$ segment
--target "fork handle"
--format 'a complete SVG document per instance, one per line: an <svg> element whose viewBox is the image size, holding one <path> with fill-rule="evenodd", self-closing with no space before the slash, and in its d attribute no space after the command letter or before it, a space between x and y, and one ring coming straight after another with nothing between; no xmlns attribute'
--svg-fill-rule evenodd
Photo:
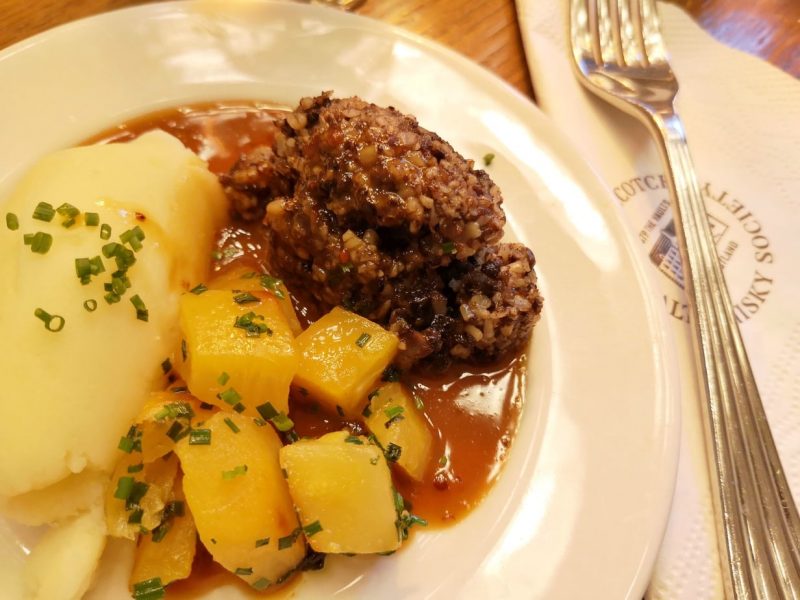
<svg viewBox="0 0 800 600"><path fill-rule="evenodd" d="M706 447L712 475L712 495L717 513L717 529L721 558L723 547L729 560L721 566L727 595L734 598L800 598L800 519L784 474L737 324L710 230L703 201L687 146L683 125L672 108L649 115L667 165L669 186L682 262L700 384L704 395L703 411L707 426Z"/></svg>

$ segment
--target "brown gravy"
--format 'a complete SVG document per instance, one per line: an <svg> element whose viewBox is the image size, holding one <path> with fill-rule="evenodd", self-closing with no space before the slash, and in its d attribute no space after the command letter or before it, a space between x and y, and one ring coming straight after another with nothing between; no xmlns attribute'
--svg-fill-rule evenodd
<svg viewBox="0 0 800 600"><path fill-rule="evenodd" d="M426 417L434 434L434 453L423 482L415 482L395 468L394 481L398 490L412 505L413 512L437 526L454 522L468 513L481 499L498 476L516 430L523 403L527 358L521 353L489 366L455 365L446 372L437 375L409 374L402 379L422 400ZM272 142L275 130L274 120L282 111L257 102L243 101L197 104L156 112L127 122L87 140L86 144L128 141L147 131L160 128L177 137L189 148L207 161L211 170L218 174L228 171L241 153ZM215 272L239 261L264 264L263 225L233 221L218 235L218 252L214 260ZM299 434L316 436L346 427L347 423L337 416L325 414L306 403L294 402L290 415ZM190 594L218 586L223 572L209 559L198 561L199 566L208 563L190 582L170 585L170 595L181 590ZM294 290L298 317L306 323L318 317L313 305Z"/></svg>

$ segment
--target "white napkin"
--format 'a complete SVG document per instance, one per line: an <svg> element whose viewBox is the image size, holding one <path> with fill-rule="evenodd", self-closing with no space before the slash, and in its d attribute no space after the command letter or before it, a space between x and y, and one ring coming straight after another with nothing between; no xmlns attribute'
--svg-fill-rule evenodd
<svg viewBox="0 0 800 600"><path fill-rule="evenodd" d="M745 342L794 497L800 501L800 279L797 266L800 262L800 83L764 61L725 46L701 30L684 12L669 4L659 4L663 33L681 89L677 108L684 121L717 244ZM641 250L654 269L659 270L666 310L672 317L683 379L683 424L678 480L670 518L647 598L669 600L719 598L723 596L696 381L692 375L692 357L685 303L667 193L661 174L663 170L654 143L639 123L584 92L573 76L568 59L566 0L516 0L523 37L538 104L566 132L607 185L610 200L621 203L628 223L642 242Z"/></svg>

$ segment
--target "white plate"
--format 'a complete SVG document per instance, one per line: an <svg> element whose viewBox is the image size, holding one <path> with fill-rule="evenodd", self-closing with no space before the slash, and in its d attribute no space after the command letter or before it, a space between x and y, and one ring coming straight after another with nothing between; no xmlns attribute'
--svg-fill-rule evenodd
<svg viewBox="0 0 800 600"><path fill-rule="evenodd" d="M439 133L467 157L478 158L491 151L498 157L488 170L503 191L510 232L535 250L545 303L544 317L534 332L526 404L518 434L501 478L486 500L467 519L448 529L417 534L409 548L389 558L332 560L324 572L306 575L294 591L300 597L447 598L641 598L661 539L672 495L677 456L678 398L660 296L651 285L609 194L552 124L526 99L486 71L441 46L377 22L333 10L297 4L204 1L147 5L72 23L13 46L0 54L0 196L38 156L134 116L163 107L207 99L265 99L293 106L300 97L331 88L339 95L356 95L415 114L422 125ZM20 540L10 531L0 534L6 546L21 548ZM95 595L127 597L123 586ZM100 585L119 585L105 570L100 575Z"/></svg>

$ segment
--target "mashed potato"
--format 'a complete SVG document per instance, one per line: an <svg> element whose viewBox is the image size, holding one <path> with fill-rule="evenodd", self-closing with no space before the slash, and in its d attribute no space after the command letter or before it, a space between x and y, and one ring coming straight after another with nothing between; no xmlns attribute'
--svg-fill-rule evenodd
<svg viewBox="0 0 800 600"><path fill-rule="evenodd" d="M19 220L19 229L0 228L0 329L4 342L0 347L0 371L4 375L0 401L0 501L13 507L12 497L51 486L77 472L110 473L117 458L117 445L151 389L164 381L160 363L179 347L178 295L206 278L214 233L225 217L225 199L218 183L203 162L168 134L154 131L130 143L67 149L46 157L33 167L2 205L3 213L13 213ZM113 258L104 258L101 249L110 242L120 242L120 234L139 225L145 237L128 274L131 286L116 304L106 303L104 286L117 268ZM100 223L111 226L111 239L101 240L101 226L88 226L82 213L69 229L61 225L68 216L56 214L50 223L31 218L40 200L57 207L67 202L83 212L98 212ZM83 286L76 273L76 259L100 256L106 270ZM51 233L53 245L46 254L35 253L23 241L23 233ZM38 308L64 319L63 329L53 333L33 313ZM148 321L140 320L130 298L137 294L146 306ZM98 304L92 313L84 306L86 302ZM43 520L59 516L51 511Z"/></svg>

